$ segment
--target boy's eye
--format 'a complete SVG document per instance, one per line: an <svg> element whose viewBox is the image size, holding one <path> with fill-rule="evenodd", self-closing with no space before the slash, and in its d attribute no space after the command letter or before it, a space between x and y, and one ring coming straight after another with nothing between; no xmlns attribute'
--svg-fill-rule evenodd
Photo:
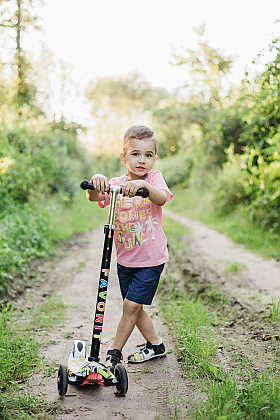
<svg viewBox="0 0 280 420"><path fill-rule="evenodd" d="M150 154L146 154L146 158L147 157L149 158L153 156Z"/></svg>
<svg viewBox="0 0 280 420"><path fill-rule="evenodd" d="M140 153L135 152L131 155L136 156L140 155L138 154Z"/></svg>

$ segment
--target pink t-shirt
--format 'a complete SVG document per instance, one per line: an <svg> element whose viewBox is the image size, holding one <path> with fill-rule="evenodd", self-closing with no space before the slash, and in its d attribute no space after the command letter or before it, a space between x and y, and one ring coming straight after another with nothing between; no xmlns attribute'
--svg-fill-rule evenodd
<svg viewBox="0 0 280 420"><path fill-rule="evenodd" d="M128 267L150 267L160 265L168 261L167 240L162 228L162 207L158 206L151 202L149 198L144 198L137 196L131 198L118 194L116 209L114 238L117 252L117 260L120 265ZM159 189L167 191L167 201L171 201L173 197L164 180L161 172L152 169L144 180ZM110 179L110 184L120 186L126 182L126 175ZM103 208L110 204L110 195L106 195L105 200L98 203L99 207Z"/></svg>

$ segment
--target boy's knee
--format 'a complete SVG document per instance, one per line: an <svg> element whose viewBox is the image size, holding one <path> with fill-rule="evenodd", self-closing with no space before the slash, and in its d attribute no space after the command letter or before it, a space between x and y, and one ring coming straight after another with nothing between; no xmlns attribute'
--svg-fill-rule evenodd
<svg viewBox="0 0 280 420"><path fill-rule="evenodd" d="M123 309L124 313L129 314L127 315L132 315L139 314L139 313L142 309L143 305L138 303L136 303L127 299L125 299L123 303Z"/></svg>

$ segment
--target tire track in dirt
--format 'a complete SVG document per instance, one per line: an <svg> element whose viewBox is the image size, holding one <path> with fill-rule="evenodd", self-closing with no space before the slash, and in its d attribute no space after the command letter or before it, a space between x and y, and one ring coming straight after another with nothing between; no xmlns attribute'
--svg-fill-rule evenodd
<svg viewBox="0 0 280 420"><path fill-rule="evenodd" d="M190 408L190 400L193 396L194 390L182 376L182 370L177 360L176 352L167 328L160 317L158 304L156 303L149 310L156 328L164 341L168 352L168 356L160 360L132 365L125 364L128 374L129 385L127 395L123 398L114 396L114 387L104 388L98 385L82 387L76 387L69 385L66 397L59 399L56 383L57 371L45 378L37 376L33 378L33 393L43 395L49 402L60 401L61 406L57 415L58 420L90 419L97 418L101 420L119 418L153 420L157 418L164 419L173 418L175 411L179 420L187 417L186 405ZM83 235L82 245L72 247L60 259L58 265L54 266L49 274L49 280L41 293L48 293L48 289L54 290L62 297L67 309L67 316L64 327L48 332L50 344L43 349L44 354L49 363L55 362L57 366L61 363L66 364L69 353L73 347L73 339L86 340L88 347L91 341L92 326L95 307L103 245L103 228L99 228L93 232ZM115 254L113 252L102 338L101 353L101 361L104 361L107 350L112 342L122 310L122 302L117 279ZM128 355L136 350L145 341L135 328L123 351L125 361Z"/></svg>
<svg viewBox="0 0 280 420"><path fill-rule="evenodd" d="M235 243L226 236L206 226L201 221L192 220L164 208L164 214L169 217L177 221L191 229L191 242L188 250L193 254L185 257L193 259L194 265L206 267L208 272L212 270L215 274L215 278L218 279L219 286L237 298L244 305L255 307L259 307L272 302L272 299L280 299L280 263L273 259L265 259L249 251L242 245ZM247 267L246 269L233 273L226 273L226 268L233 263L238 263Z"/></svg>

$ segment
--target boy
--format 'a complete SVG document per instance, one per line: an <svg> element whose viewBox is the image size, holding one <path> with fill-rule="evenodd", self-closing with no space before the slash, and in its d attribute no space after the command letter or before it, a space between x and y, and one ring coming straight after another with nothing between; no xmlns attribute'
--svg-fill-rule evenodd
<svg viewBox="0 0 280 420"><path fill-rule="evenodd" d="M123 311L112 347L108 350L105 364L113 371L115 366L122 358L122 350L133 330L136 325L147 342L146 346L137 352L128 356L128 363L139 363L166 355L165 347L155 330L151 318L144 309L143 305L150 305L155 294L164 265L168 259L167 242L165 235L162 229L162 207L167 201L171 201L173 197L166 184L161 173L152 169L157 158L157 140L154 132L148 127L136 125L129 128L124 135L123 144L123 151L120 155L122 162L127 166L127 175L110 179L110 184L117 185L122 185L122 196L119 195L117 204L114 237L117 254L117 268L121 292L123 299ZM106 192L109 188L109 182L107 178L99 173L91 178L95 190L87 190L87 198L91 201L98 201L98 205L103 208L109 204L110 197ZM149 198L134 197L139 188L149 188Z"/></svg>

